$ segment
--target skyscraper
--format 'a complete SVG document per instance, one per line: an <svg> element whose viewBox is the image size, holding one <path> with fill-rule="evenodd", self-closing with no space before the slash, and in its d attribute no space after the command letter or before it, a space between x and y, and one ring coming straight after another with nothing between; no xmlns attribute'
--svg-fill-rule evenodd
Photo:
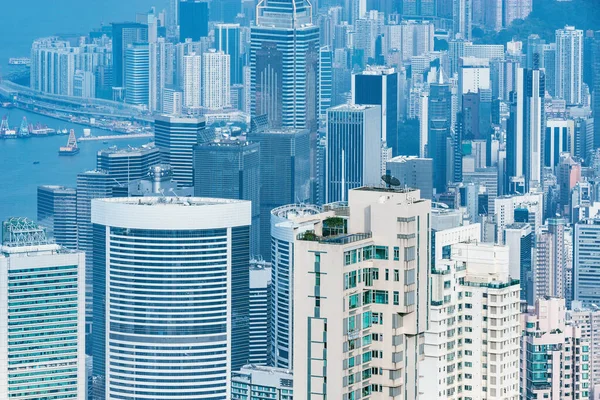
<svg viewBox="0 0 600 400"><path fill-rule="evenodd" d="M257 6L257 25L251 28L250 66L251 70L251 112L252 116L267 115L270 127L276 129L286 128L301 129L314 129L318 118L319 36L319 28L312 23L312 7L307 0L291 0L287 1L265 0Z"/></svg>
<svg viewBox="0 0 600 400"><path fill-rule="evenodd" d="M64 249L47 238L44 229L26 218L11 218L2 224L2 245L0 249L0 279L3 283L1 306L3 311L0 317L0 356L3 360L0 375L0 398L39 399L53 397L63 399L86 399L87 393L85 350L85 253Z"/></svg>
<svg viewBox="0 0 600 400"><path fill-rule="evenodd" d="M197 54L194 53L183 56L182 80L183 100L183 107L189 110L196 110L201 107L202 91L202 81L201 66L202 56Z"/></svg>
<svg viewBox="0 0 600 400"><path fill-rule="evenodd" d="M215 31L215 49L218 51L222 51L230 56L230 85L243 84L242 68L242 59L240 45L240 24L216 24L214 29Z"/></svg>
<svg viewBox="0 0 600 400"><path fill-rule="evenodd" d="M252 261L250 265L249 280L249 353L248 363L256 365L267 365L268 358L269 338L269 296L271 276L271 269L268 263Z"/></svg>
<svg viewBox="0 0 600 400"><path fill-rule="evenodd" d="M398 73L394 68L382 67L370 67L358 74L354 74L352 78L352 101L354 104L369 105L377 105L381 106L381 140L386 142L388 147L392 147L394 156L399 154L399 149L401 145L398 141Z"/></svg>
<svg viewBox="0 0 600 400"><path fill-rule="evenodd" d="M208 36L209 6L209 2L204 0L179 0L179 11L178 9L179 22L180 42L184 42L187 38L193 41L198 41L203 37Z"/></svg>
<svg viewBox="0 0 600 400"><path fill-rule="evenodd" d="M565 245L565 227L567 220L560 218L549 218L547 221L547 229L537 236L536 241L536 256L534 274L534 298L544 297L546 296L572 299L571 294L567 292L567 278L568 260L567 249Z"/></svg>
<svg viewBox="0 0 600 400"><path fill-rule="evenodd" d="M351 398L351 392L373 394L373 398L395 397L408 400L418 398L418 363L427 326L428 280L430 260L430 231L428 225L431 207L431 201L420 199L419 191L376 187L364 187L349 191L348 207L319 214L314 230L300 235L295 244L294 261L294 303L303 305L294 309L294 397L302 399L317 397ZM366 380L372 378L373 384L367 384L362 379L354 381L355 371L365 371Z"/></svg>
<svg viewBox="0 0 600 400"><path fill-rule="evenodd" d="M555 88L557 97L564 100L570 105L578 105L582 104L583 98L583 31L575 29L573 26L565 26L565 28L556 30L556 84Z"/></svg>
<svg viewBox="0 0 600 400"><path fill-rule="evenodd" d="M112 48L113 82L113 87L123 87L125 84L125 78L126 74L125 67L125 62L126 50L130 44L139 43L143 43L148 41L148 29L147 25L137 23L128 22L124 23L112 23Z"/></svg>
<svg viewBox="0 0 600 400"><path fill-rule="evenodd" d="M450 84L444 82L443 77L443 73L440 69L437 82L430 85L430 93L428 99L427 109L428 123L427 156L433 160L433 186L438 194L445 192L447 181L447 150L448 138L450 137L452 118L452 97Z"/></svg>
<svg viewBox="0 0 600 400"><path fill-rule="evenodd" d="M594 304L600 304L600 273L596 265L600 259L600 250L597 244L600 239L600 219L592 218L582 220L575 224L573 245L574 249L573 263L576 267L574 268L573 289L573 299L581 302L588 307Z"/></svg>
<svg viewBox="0 0 600 400"><path fill-rule="evenodd" d="M76 189L62 186L51 186L45 185L38 187L37 196L37 218L40 226L45 228L48 236L53 238L58 245L71 249L77 249L77 204Z"/></svg>
<svg viewBox="0 0 600 400"><path fill-rule="evenodd" d="M158 38L156 42L149 44L149 100L148 107L150 112L162 111L164 92L166 87L173 84L174 70L174 47L172 43L166 42L164 38Z"/></svg>
<svg viewBox="0 0 600 400"><path fill-rule="evenodd" d="M230 97L230 56L221 51L216 51L212 49L202 55L202 105L207 108L212 109L222 109L231 106Z"/></svg>
<svg viewBox="0 0 600 400"><path fill-rule="evenodd" d="M183 118L163 115L155 118L155 141L156 145L160 150L162 160L166 163L172 165L173 177L182 187L189 187L193 186L193 147L197 144L210 140L205 135L205 122L204 118Z"/></svg>
<svg viewBox="0 0 600 400"><path fill-rule="evenodd" d="M326 202L346 201L350 189L368 185L375 185L379 183L381 178L381 148L380 141L381 107L376 105L340 105L327 110L326 159Z"/></svg>
<svg viewBox="0 0 600 400"><path fill-rule="evenodd" d="M303 203L310 202L311 195L310 168L310 133L306 130L269 130L258 132L249 132L248 141L260 143L260 216L261 254L265 260L271 260L271 247L269 242L271 225L270 216L271 210L286 204Z"/></svg>
<svg viewBox="0 0 600 400"><path fill-rule="evenodd" d="M133 397L146 396L175 400L185 398L193 386L196 396L223 400L231 398L229 384L230 371L240 369L248 360L249 276L249 246L250 202L237 200L168 197L147 197L93 200L92 219L94 226L94 325L93 366L100 398L114 399L124 392ZM140 375L154 378L140 381ZM207 384L200 384L200 378L208 379ZM174 385L174 375L178 382Z"/></svg>
<svg viewBox="0 0 600 400"><path fill-rule="evenodd" d="M294 297L293 292L294 280L294 257L296 238L298 234L314 229L314 216L322 211L319 207L306 204L291 204L272 209L270 223L272 264L271 291L269 349L269 365L292 370L293 364L293 329Z"/></svg>
<svg viewBox="0 0 600 400"><path fill-rule="evenodd" d="M521 289L520 295L520 299L527 301L527 304L533 306L535 302L535 297L533 291L533 273L535 233L530 224L521 222L518 222L505 226L503 242L509 248L509 272L512 277L519 277Z"/></svg>
<svg viewBox="0 0 600 400"><path fill-rule="evenodd" d="M459 39L471 40L472 36L473 4L473 0L454 0L453 9L453 29L455 37Z"/></svg>
<svg viewBox="0 0 600 400"><path fill-rule="evenodd" d="M125 99L127 103L135 105L141 105L148 106L149 102L150 76L150 65L149 44L134 43L129 45L125 52Z"/></svg>
<svg viewBox="0 0 600 400"><path fill-rule="evenodd" d="M510 116L507 129L507 181L505 186L511 193L518 192L525 193L531 188L541 185L542 147L541 139L545 128L545 113L544 108L545 86L545 76L543 70L518 68L516 88L511 97Z"/></svg>
<svg viewBox="0 0 600 400"><path fill-rule="evenodd" d="M321 117L326 115L327 109L332 106L333 98L333 52L329 46L320 47L319 56L319 98L319 104L318 102L319 114Z"/></svg>
<svg viewBox="0 0 600 400"><path fill-rule="evenodd" d="M247 200L252 202L252 218L250 242L251 255L256 257L260 255L260 150L260 144L237 140L220 139L200 144L194 147L194 195L198 197L208 197Z"/></svg>
<svg viewBox="0 0 600 400"><path fill-rule="evenodd" d="M421 194L421 198L426 199L433 199L433 160L429 158L419 158L415 156L397 156L387 161L386 166L386 172L399 180L401 187L406 187L414 189L419 189Z"/></svg>
<svg viewBox="0 0 600 400"><path fill-rule="evenodd" d="M142 179L148 175L149 167L160 163L160 149L152 144L148 144L137 148L131 147L118 149L116 146L98 151L97 156L96 169L103 171L109 174L110 178L114 179L113 184L115 186L122 184L126 184L134 180Z"/></svg>
<svg viewBox="0 0 600 400"><path fill-rule="evenodd" d="M590 62L592 66L592 75L593 79L592 94L593 113L594 121L600 121L600 31L595 31L592 46L592 50ZM593 145L594 149L600 147L600 123L596 122L594 124Z"/></svg>

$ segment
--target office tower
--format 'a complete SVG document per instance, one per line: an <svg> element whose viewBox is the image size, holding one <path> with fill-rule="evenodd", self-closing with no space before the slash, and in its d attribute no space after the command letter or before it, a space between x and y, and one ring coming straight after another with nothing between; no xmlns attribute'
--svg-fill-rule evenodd
<svg viewBox="0 0 600 400"><path fill-rule="evenodd" d="M126 74L125 65L127 47L131 44L138 43L143 43L148 41L148 29L147 25L136 23L125 22L127 23L112 23L112 54L113 76L113 87L124 87L126 82L125 78Z"/></svg>
<svg viewBox="0 0 600 400"><path fill-rule="evenodd" d="M459 62L458 97L459 102L458 106L459 110L462 106L462 96L469 93L477 93L481 90L487 90L491 89L490 71L489 60L485 59L480 59L472 57L460 57Z"/></svg>
<svg viewBox="0 0 600 400"><path fill-rule="evenodd" d="M204 118L184 118L164 115L155 118L155 144L160 150L162 161L171 165L173 170L173 178L183 187L193 187L193 147L197 144L205 142L209 140L205 131L205 122Z"/></svg>
<svg viewBox="0 0 600 400"><path fill-rule="evenodd" d="M488 89L479 89L479 92L472 92L462 95L462 104L461 115L457 117L457 123L462 123L462 140L482 140L485 142L490 140L490 134L492 122L491 119L491 91ZM488 166L492 163L488 162L480 167ZM487 154L483 154L487 159Z"/></svg>
<svg viewBox="0 0 600 400"><path fill-rule="evenodd" d="M170 115L178 116L182 114L183 100L183 92L174 88L166 87L163 91L162 110L163 114Z"/></svg>
<svg viewBox="0 0 600 400"><path fill-rule="evenodd" d="M92 293L93 273L92 269L93 257L93 239L92 237L93 229L91 221L91 200L97 198L108 198L113 196L113 187L118 186L116 182L112 180L109 174L103 171L94 170L78 174L77 177L77 203L76 207L77 213L77 249L86 252L86 310L86 333L90 333L92 321Z"/></svg>
<svg viewBox="0 0 600 400"><path fill-rule="evenodd" d="M147 43L143 44L136 43L128 46L125 53L125 99L127 103L135 105L142 105L147 106L149 102L149 48Z"/></svg>
<svg viewBox="0 0 600 400"><path fill-rule="evenodd" d="M367 69L358 74L352 75L352 101L354 104L371 105L377 105L381 106L381 140L386 142L388 146L392 148L394 156L398 154L401 145L398 141L398 106L399 102L398 97L398 74L394 68L382 67L368 67Z"/></svg>
<svg viewBox="0 0 600 400"><path fill-rule="evenodd" d="M582 340L587 340L590 344L590 372L591 378L590 385L597 394L597 387L600 383L600 310L596 307L591 308L583 307L581 302L573 301L570 310L567 311L566 320L570 323L575 325L581 327L582 336Z"/></svg>
<svg viewBox="0 0 600 400"><path fill-rule="evenodd" d="M537 69L527 69L519 68L517 72L516 89L513 93L507 130L507 166L506 173L508 180L505 185L511 193L518 192L524 193L541 184L541 170L542 160L541 156L542 144L541 140L545 127L545 113L544 108L545 86L544 71Z"/></svg>
<svg viewBox="0 0 600 400"><path fill-rule="evenodd" d="M439 260L431 274L431 297L428 314L428 328L424 335L423 359L420 363L419 374L420 397L427 398L459 399L463 397L497 399L517 399L519 391L519 375L517 366L519 362L519 340L521 332L519 324L519 281L510 274L508 248L489 244L465 242L451 245L447 259Z"/></svg>
<svg viewBox="0 0 600 400"><path fill-rule="evenodd" d="M217 51L222 51L230 56L230 85L243 84L242 67L243 63L240 46L240 24L216 24L214 30L215 42L214 46Z"/></svg>
<svg viewBox="0 0 600 400"><path fill-rule="evenodd" d="M578 158L584 159L594 150L594 118L589 116L587 117L576 118L573 123L574 133L574 140L573 155Z"/></svg>
<svg viewBox="0 0 600 400"><path fill-rule="evenodd" d="M521 376L521 398L540 399L544 398L555 399L585 399L590 398L590 378L589 374L590 364L590 342L584 339L581 327L573 323L567 323L565 316L565 300L560 298L541 298L536 301L535 309L523 315L522 320L522 328L525 332L521 337L521 360L520 364Z"/></svg>
<svg viewBox="0 0 600 400"><path fill-rule="evenodd" d="M472 34L472 14L473 0L454 0L453 11L453 31L456 38L460 39L471 40Z"/></svg>
<svg viewBox="0 0 600 400"><path fill-rule="evenodd" d="M517 222L512 224L507 225L504 231L503 243L509 248L509 272L512 277L519 277L521 289L520 295L520 299L527 301L527 304L533 306L535 302L533 291L533 270L534 254L535 232L530 224L521 222Z"/></svg>
<svg viewBox="0 0 600 400"><path fill-rule="evenodd" d="M252 218L250 242L250 252L253 257L258 257L260 253L260 186L260 144L240 140L219 139L194 146L194 195L198 197L208 197L247 200L252 202Z"/></svg>
<svg viewBox="0 0 600 400"><path fill-rule="evenodd" d="M156 42L149 43L149 99L148 108L150 112L162 111L165 88L169 85L173 85L174 67L174 48L172 43L166 42L164 38L158 38Z"/></svg>
<svg viewBox="0 0 600 400"><path fill-rule="evenodd" d="M565 287L567 274L567 250L565 244L565 225L567 221L561 218L550 218L546 221L547 225L545 230L536 237L536 259L534 273L534 294L535 298L547 296L567 298L571 298L570 294L566 293Z"/></svg>
<svg viewBox="0 0 600 400"><path fill-rule="evenodd" d="M377 185L381 179L381 143L380 139L381 131L381 107L376 105L341 105L327 109L326 158L326 202L347 201L348 190L367 185Z"/></svg>
<svg viewBox="0 0 600 400"><path fill-rule="evenodd" d="M302 129L312 129L316 127L318 115L319 40L319 31L312 21L312 7L307 0L294 0L283 2L275 0L266 0L257 6L257 25L251 28L250 68L251 72L251 116L267 115L270 128L277 129L285 128Z"/></svg>
<svg viewBox="0 0 600 400"><path fill-rule="evenodd" d="M573 241L574 252L573 265L575 266L574 271L573 299L579 301L585 306L590 306L593 304L600 304L600 274L596 266L600 257L600 250L597 244L600 239L600 219L594 218L588 218L582 220L575 224L574 243Z"/></svg>
<svg viewBox="0 0 600 400"><path fill-rule="evenodd" d="M545 136L544 137L544 166L554 168L558 165L562 153L566 152L572 155L575 148L575 140L574 135L575 125L573 120L569 119L561 119L554 118L546 120Z"/></svg>
<svg viewBox="0 0 600 400"><path fill-rule="evenodd" d="M38 187L37 194L37 218L39 225L45 229L48 237L53 238L58 245L71 249L77 249L77 204L76 189L67 187L43 185Z"/></svg>
<svg viewBox="0 0 600 400"><path fill-rule="evenodd" d="M112 399L125 392L130 397L147 396L172 400L186 398L191 386L197 385L194 396L230 399L229 373L242 367L248 359L249 327L249 228L251 220L250 202L237 200L167 197L140 198L96 199L92 205L92 221L94 225L94 273L94 323L93 366L100 398ZM199 377L210 380L210 385L199 385ZM146 381L139 381L139 375L154 376ZM173 386L174 375L179 381ZM140 364L140 358L148 361Z"/></svg>
<svg viewBox="0 0 600 400"><path fill-rule="evenodd" d="M429 158L421 158L414 156L397 156L387 161L386 166L386 172L399 180L401 187L419 189L423 199L433 199L433 160Z"/></svg>
<svg viewBox="0 0 600 400"><path fill-rule="evenodd" d="M564 100L570 105L581 105L583 100L583 91L582 87L583 81L583 30L577 30L572 26L565 26L565 28L556 30L556 62L555 67L556 72L555 83L556 97Z"/></svg>
<svg viewBox="0 0 600 400"><path fill-rule="evenodd" d="M113 180L113 186L125 184L131 181L141 179L147 176L150 167L160 163L160 150L153 144L147 144L138 148L132 147L118 149L116 146L98 151L96 163L96 169L107 173Z"/></svg>
<svg viewBox="0 0 600 400"><path fill-rule="evenodd" d="M237 371L232 372L232 399L239 400L268 400L272 399L289 400L293 400L293 374L289 369L277 368L267 366L247 365Z"/></svg>
<svg viewBox="0 0 600 400"><path fill-rule="evenodd" d="M373 394L373 398L396 397L404 399L417 399L418 358L427 324L427 279L430 260L429 231L427 224L431 208L431 201L420 199L419 191L376 187L365 187L351 190L347 207L319 214L314 231L300 235L296 243L294 257L294 303L304 305L294 308L294 394L296 398L360 396L361 393ZM361 373L365 370L365 379L354 381L355 373ZM367 362L370 368L363 368Z"/></svg>
<svg viewBox="0 0 600 400"><path fill-rule="evenodd" d="M269 365L292 370L294 296L293 295L294 277L293 273L295 268L294 259L296 236L306 231L314 229L314 216L322 212L319 207L306 204L290 204L273 209L270 214L271 218L270 222L272 265L270 310L269 357Z"/></svg>
<svg viewBox="0 0 600 400"><path fill-rule="evenodd" d="M198 41L203 37L207 37L209 32L208 26L209 16L209 2L202 0L179 0L179 12L178 10L179 22L180 42L184 42L187 38L193 41Z"/></svg>
<svg viewBox="0 0 600 400"><path fill-rule="evenodd" d="M0 398L40 399L52 397L63 399L72 398L85 399L87 390L85 358L85 254L63 248L47 238L44 229L26 218L13 217L2 223L2 245L0 249L0 280L4 282L3 286L0 342L2 347L0 356L3 360L0 382Z"/></svg>
<svg viewBox="0 0 600 400"><path fill-rule="evenodd" d="M319 116L325 116L328 108L332 107L333 93L333 52L329 46L320 47L319 54L319 101L318 105L319 111Z"/></svg>
<svg viewBox="0 0 600 400"><path fill-rule="evenodd" d="M198 66L198 75L200 78L200 73L201 54L206 51L208 51L209 44L205 41L199 42L194 42L188 39L183 43L179 43L175 45L175 79L174 83L177 88L183 90L184 86L185 64L184 56L195 55L200 56L200 60Z"/></svg>
<svg viewBox="0 0 600 400"><path fill-rule="evenodd" d="M223 109L231 106L230 99L230 56L221 51L218 52L212 49L210 51L202 54L202 104L205 108L212 109Z"/></svg>
<svg viewBox="0 0 600 400"><path fill-rule="evenodd" d="M242 2L237 0L225 0L221 1L215 2L210 2L210 21L221 21L227 23L232 23L238 21L238 17L242 10Z"/></svg>
<svg viewBox="0 0 600 400"><path fill-rule="evenodd" d="M193 53L188 55L183 56L182 84L183 94L183 108L190 110L196 110L201 107L202 91L202 83L201 66L202 56Z"/></svg>
<svg viewBox="0 0 600 400"><path fill-rule="evenodd" d="M592 75L593 79L592 92L593 116L595 121L600 121L600 31L594 32L594 37L592 45L592 52L590 62L592 66ZM600 123L594 123L593 145L594 149L600 147Z"/></svg>
<svg viewBox="0 0 600 400"><path fill-rule="evenodd" d="M271 248L268 238L270 238L270 211L285 204L290 204L310 202L311 194L310 167L310 133L306 130L267 130L256 132L249 132L248 141L260 143L260 177L261 181L260 198L260 220L261 254L263 258L269 261L271 257Z"/></svg>
<svg viewBox="0 0 600 400"><path fill-rule="evenodd" d="M427 132L428 135L426 144L427 152L427 157L433 159L433 186L438 194L445 192L447 181L446 173L447 169L447 143L450 136L452 113L452 100L451 85L443 81L443 73L440 69L438 80L430 85L430 92L427 105L427 122L428 127Z"/></svg>
<svg viewBox="0 0 600 400"><path fill-rule="evenodd" d="M268 326L269 316L268 312L269 308L268 304L271 276L271 268L267 263L251 262L249 276L249 354L248 363L256 365L267 365L269 342L269 331Z"/></svg>

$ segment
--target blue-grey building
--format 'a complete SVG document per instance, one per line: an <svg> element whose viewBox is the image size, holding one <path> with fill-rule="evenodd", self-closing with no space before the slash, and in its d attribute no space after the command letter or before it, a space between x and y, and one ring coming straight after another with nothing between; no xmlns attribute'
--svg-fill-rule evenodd
<svg viewBox="0 0 600 400"><path fill-rule="evenodd" d="M98 151L96 162L96 169L107 172L118 184L126 184L134 180L138 180L147 177L150 167L160 163L160 153L159 148L151 144L139 147L117 148L116 146Z"/></svg>
<svg viewBox="0 0 600 400"><path fill-rule="evenodd" d="M149 102L150 70L150 58L149 47L147 43L136 43L128 45L125 51L125 75L124 79L125 93L125 101L130 104L136 105L147 106Z"/></svg>
<svg viewBox="0 0 600 400"><path fill-rule="evenodd" d="M580 301L585 305L600 304L600 245L600 219L594 218L582 220L575 224L573 246L574 250L573 263L573 300Z"/></svg>
<svg viewBox="0 0 600 400"><path fill-rule="evenodd" d="M240 41L240 24L216 24L214 28L215 43L214 46L217 51L222 51L230 56L230 85L244 84L242 72L243 61L241 56Z"/></svg>
<svg viewBox="0 0 600 400"><path fill-rule="evenodd" d="M112 83L113 87L123 87L125 84L125 54L127 49L130 44L139 43L143 43L148 41L148 26L140 23L126 22L122 23L112 23Z"/></svg>
<svg viewBox="0 0 600 400"><path fill-rule="evenodd" d="M77 202L76 189L62 186L43 185L38 187L37 194L37 219L39 224L46 229L47 235L54 238L57 244L70 249L77 249Z"/></svg>
<svg viewBox="0 0 600 400"><path fill-rule="evenodd" d="M192 41L198 41L203 37L207 37L209 31L208 27L209 17L209 2L205 0L179 0L179 11L178 9L179 22L180 42L185 42L186 39L192 39Z"/></svg>
<svg viewBox="0 0 600 400"><path fill-rule="evenodd" d="M452 100L451 85L443 81L443 72L440 70L438 80L430 85L430 92L428 100L428 125L427 156L433 160L433 184L434 188L438 194L444 193L448 182L447 162L448 140L451 134L452 114Z"/></svg>

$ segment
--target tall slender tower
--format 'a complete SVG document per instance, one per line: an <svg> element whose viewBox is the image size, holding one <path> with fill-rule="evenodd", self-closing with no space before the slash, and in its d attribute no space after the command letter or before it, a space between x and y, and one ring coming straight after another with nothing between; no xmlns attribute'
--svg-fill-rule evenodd
<svg viewBox="0 0 600 400"><path fill-rule="evenodd" d="M576 105L581 104L583 100L583 92L582 88L583 78L583 31L575 29L573 26L565 26L565 28L556 31L556 74L555 78L556 82L556 97L563 99L569 104Z"/></svg>
<svg viewBox="0 0 600 400"><path fill-rule="evenodd" d="M263 0L258 3L256 26L252 28L250 57L251 75L251 97L252 101L251 112L252 116L267 115L270 127L279 128L311 129L316 126L318 113L319 41L319 30L312 20L312 5L306 0Z"/></svg>

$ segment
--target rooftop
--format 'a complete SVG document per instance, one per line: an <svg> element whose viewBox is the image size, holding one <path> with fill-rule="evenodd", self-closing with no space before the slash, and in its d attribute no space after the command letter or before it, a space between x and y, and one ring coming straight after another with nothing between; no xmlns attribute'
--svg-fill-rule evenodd
<svg viewBox="0 0 600 400"><path fill-rule="evenodd" d="M307 204L289 204L276 208L271 211L271 214L281 218L290 219L300 218L306 216L319 214L323 211L319 206Z"/></svg>
<svg viewBox="0 0 600 400"><path fill-rule="evenodd" d="M227 204L245 203L245 200L226 199L214 198L184 197L179 197L176 196L172 197L148 197L126 198L111 198L97 199L106 203L113 203L144 206L173 206L196 207L216 205Z"/></svg>
<svg viewBox="0 0 600 400"><path fill-rule="evenodd" d="M156 148L153 142L149 144L145 144L140 147L132 147L130 146L126 148L119 148L116 146L112 146L106 149L99 150L97 155L131 155L135 153L141 153L153 151L155 150L158 151L157 146Z"/></svg>

